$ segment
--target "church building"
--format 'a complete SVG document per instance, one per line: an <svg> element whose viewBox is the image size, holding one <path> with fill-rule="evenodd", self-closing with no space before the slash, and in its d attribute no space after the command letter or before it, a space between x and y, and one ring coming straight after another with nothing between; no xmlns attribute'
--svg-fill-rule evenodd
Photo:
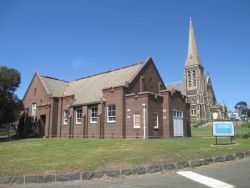
<svg viewBox="0 0 250 188"><path fill-rule="evenodd" d="M210 75L205 75L204 71L204 67L201 62L199 57L197 45L195 37L194 30L191 17L190 19L189 33L188 52L186 62L184 68L184 80L180 82L176 83L167 84L167 89L175 89L181 91L186 97L187 103L190 103L190 118L193 125L202 123L207 122L211 120L223 120L227 118L227 107L223 104L217 104L216 98L212 84Z"/></svg>
<svg viewBox="0 0 250 188"><path fill-rule="evenodd" d="M24 110L24 116L20 123L20 132L25 136L52 137L71 137L94 138L155 138L182 137L191 135L190 128L189 105L186 101L186 97L181 92L174 90L167 90L161 77L151 57L140 63L93 75L69 82L41 75L36 72L23 98Z"/></svg>

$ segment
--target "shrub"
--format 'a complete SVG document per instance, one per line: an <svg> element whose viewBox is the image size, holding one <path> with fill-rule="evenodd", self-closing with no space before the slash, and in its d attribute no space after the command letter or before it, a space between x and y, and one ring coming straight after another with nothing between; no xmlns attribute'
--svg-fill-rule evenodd
<svg viewBox="0 0 250 188"><path fill-rule="evenodd" d="M245 127L250 128L250 122L246 122L241 125L243 127Z"/></svg>
<svg viewBox="0 0 250 188"><path fill-rule="evenodd" d="M246 133L238 134L237 133L235 137L237 138L246 139L250 138L250 132Z"/></svg>

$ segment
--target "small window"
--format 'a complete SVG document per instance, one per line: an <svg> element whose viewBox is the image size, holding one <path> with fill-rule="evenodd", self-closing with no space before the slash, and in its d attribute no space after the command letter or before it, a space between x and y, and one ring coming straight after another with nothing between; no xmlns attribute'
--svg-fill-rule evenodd
<svg viewBox="0 0 250 188"><path fill-rule="evenodd" d="M82 114L82 109L77 109L76 112L76 124L81 124Z"/></svg>
<svg viewBox="0 0 250 188"><path fill-rule="evenodd" d="M97 112L98 114L97 110L98 112L98 107L99 106L95 105L91 107L91 112L90 123L97 123Z"/></svg>
<svg viewBox="0 0 250 188"><path fill-rule="evenodd" d="M173 116L177 118L183 118L183 111L178 110L174 110L174 115Z"/></svg>
<svg viewBox="0 0 250 188"><path fill-rule="evenodd" d="M32 106L31 110L32 108L32 118L31 119L32 123L35 123L36 119L36 103L33 103Z"/></svg>
<svg viewBox="0 0 250 188"><path fill-rule="evenodd" d="M69 111L68 110L64 110L64 122L63 120L65 126L66 125L67 125L69 121Z"/></svg>
<svg viewBox="0 0 250 188"><path fill-rule="evenodd" d="M196 115L196 110L192 109L191 110L191 115Z"/></svg>
<svg viewBox="0 0 250 188"><path fill-rule="evenodd" d="M107 110L108 108L107 113L107 122L110 123L116 122L116 106L114 105L108 105Z"/></svg>
<svg viewBox="0 0 250 188"><path fill-rule="evenodd" d="M153 123L154 129L158 129L159 128L158 119L158 114L159 113L155 112L153 114Z"/></svg>
<svg viewBox="0 0 250 188"><path fill-rule="evenodd" d="M134 113L134 128L140 128L140 113Z"/></svg>
<svg viewBox="0 0 250 188"><path fill-rule="evenodd" d="M152 77L150 77L150 86L153 87L153 84Z"/></svg>

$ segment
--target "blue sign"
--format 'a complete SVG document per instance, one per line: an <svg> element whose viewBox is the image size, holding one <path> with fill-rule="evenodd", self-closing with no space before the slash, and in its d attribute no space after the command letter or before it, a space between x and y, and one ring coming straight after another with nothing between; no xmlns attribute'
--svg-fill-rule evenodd
<svg viewBox="0 0 250 188"><path fill-rule="evenodd" d="M233 122L227 121L223 122L213 122L213 136L223 136L227 137L227 136L229 137L234 136L234 127Z"/></svg>

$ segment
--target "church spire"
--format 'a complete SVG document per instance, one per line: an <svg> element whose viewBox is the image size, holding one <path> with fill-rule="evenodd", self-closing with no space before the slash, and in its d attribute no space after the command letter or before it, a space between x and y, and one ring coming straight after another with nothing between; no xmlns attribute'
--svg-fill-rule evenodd
<svg viewBox="0 0 250 188"><path fill-rule="evenodd" d="M192 22L192 18L190 16L189 36L188 51L188 55L185 66L201 65L199 58L195 36Z"/></svg>

